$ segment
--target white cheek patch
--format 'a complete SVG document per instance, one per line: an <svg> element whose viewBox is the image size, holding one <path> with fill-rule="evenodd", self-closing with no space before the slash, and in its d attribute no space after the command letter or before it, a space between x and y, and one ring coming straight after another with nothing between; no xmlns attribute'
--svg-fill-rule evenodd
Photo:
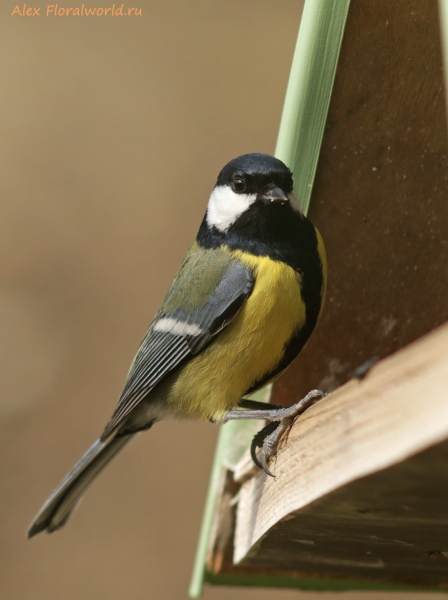
<svg viewBox="0 0 448 600"><path fill-rule="evenodd" d="M165 317L158 320L154 327L154 331L158 331L163 332L170 333L174 335L181 335L196 336L201 334L202 332L201 328L197 325L193 324L189 324L174 318Z"/></svg>
<svg viewBox="0 0 448 600"><path fill-rule="evenodd" d="M228 230L231 225L236 221L238 217L248 209L256 200L256 194L247 194L235 193L228 185L215 187L210 197L207 212L207 224L211 227L213 226L224 232Z"/></svg>

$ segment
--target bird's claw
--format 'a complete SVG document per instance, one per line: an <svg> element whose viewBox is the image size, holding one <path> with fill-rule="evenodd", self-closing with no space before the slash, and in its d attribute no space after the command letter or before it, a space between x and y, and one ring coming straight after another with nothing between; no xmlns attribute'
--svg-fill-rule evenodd
<svg viewBox="0 0 448 600"><path fill-rule="evenodd" d="M273 476L269 470L266 465L266 459L264 450L264 446L265 442L270 436L277 428L281 424L274 421L269 423L255 435L252 441L250 449L251 456L253 461L255 465L262 469L269 475ZM258 457L256 451L257 448L261 448L261 461Z"/></svg>
<svg viewBox="0 0 448 600"><path fill-rule="evenodd" d="M264 471L268 476L275 477L275 476L269 469L267 465L268 458L265 452L264 453L264 449L262 449L261 456L261 465Z"/></svg>
<svg viewBox="0 0 448 600"><path fill-rule="evenodd" d="M270 458L274 456L277 452L279 442L284 433L289 430L296 418L308 408L327 395L319 390L313 390L297 403L291 407L278 409L275 414L270 414L270 423L257 433L254 437L251 444L251 456L255 464L259 467L263 469L266 474L273 477L275 476L269 469L267 465ZM255 450L261 448L260 457L259 459Z"/></svg>

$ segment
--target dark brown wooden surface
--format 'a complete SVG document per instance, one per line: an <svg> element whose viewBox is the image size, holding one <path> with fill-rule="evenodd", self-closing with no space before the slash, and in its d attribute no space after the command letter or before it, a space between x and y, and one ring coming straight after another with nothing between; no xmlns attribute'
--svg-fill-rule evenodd
<svg viewBox="0 0 448 600"><path fill-rule="evenodd" d="M402 463L349 484L304 508L276 525L239 567L253 566L261 570L284 570L306 576L353 580L363 579L375 582L403 583L448 588L448 504L447 500L448 462L448 443L444 442Z"/></svg>
<svg viewBox="0 0 448 600"><path fill-rule="evenodd" d="M319 387L328 391L342 384L355 368L373 356L383 357L414 340L448 319L447 285L448 281L448 150L437 0L352 0L351 4L311 204L310 217L323 234L328 254L329 280L327 299L322 318L309 344L284 376L275 384L273 402L289 405L310 389Z"/></svg>

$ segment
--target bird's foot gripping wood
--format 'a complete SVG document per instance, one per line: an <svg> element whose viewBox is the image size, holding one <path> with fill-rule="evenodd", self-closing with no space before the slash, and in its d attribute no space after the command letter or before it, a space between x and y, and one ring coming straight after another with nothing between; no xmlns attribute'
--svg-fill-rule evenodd
<svg viewBox="0 0 448 600"><path fill-rule="evenodd" d="M301 415L305 410L327 395L320 390L312 390L306 396L293 406L289 407L282 407L253 401L245 399L241 401L240 406L249 410L233 410L228 412L224 421L239 419L264 419L270 421L267 425L254 436L251 446L251 455L255 464L264 470L267 475L274 477L274 475L269 469L267 465L270 458L276 455L279 442L284 433L289 430L297 416ZM256 448L261 448L260 459L256 453ZM257 407L252 410L251 407Z"/></svg>

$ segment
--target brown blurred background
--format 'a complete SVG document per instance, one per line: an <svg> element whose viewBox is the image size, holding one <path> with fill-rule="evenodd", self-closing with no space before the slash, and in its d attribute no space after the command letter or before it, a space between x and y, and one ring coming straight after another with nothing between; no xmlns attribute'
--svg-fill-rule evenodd
<svg viewBox="0 0 448 600"><path fill-rule="evenodd" d="M46 4L41 4L42 17L10 17L15 2L1 3L1 122L0 315L1 328L0 483L0 599L186 599L217 429L208 424L164 422L129 446L91 488L72 521L60 533L25 540L28 523L56 484L99 434L113 410L134 353L198 227L218 171L232 157L250 151L273 152L302 6L301 0L276 3L263 0L208 2L204 0L167 2L140 0L125 5L143 8L143 17L44 17ZM299 592L206 587L205 599L294 598ZM352 593L340 597L372 599L378 595ZM59 6L80 6L75 2L60 2Z"/></svg>

